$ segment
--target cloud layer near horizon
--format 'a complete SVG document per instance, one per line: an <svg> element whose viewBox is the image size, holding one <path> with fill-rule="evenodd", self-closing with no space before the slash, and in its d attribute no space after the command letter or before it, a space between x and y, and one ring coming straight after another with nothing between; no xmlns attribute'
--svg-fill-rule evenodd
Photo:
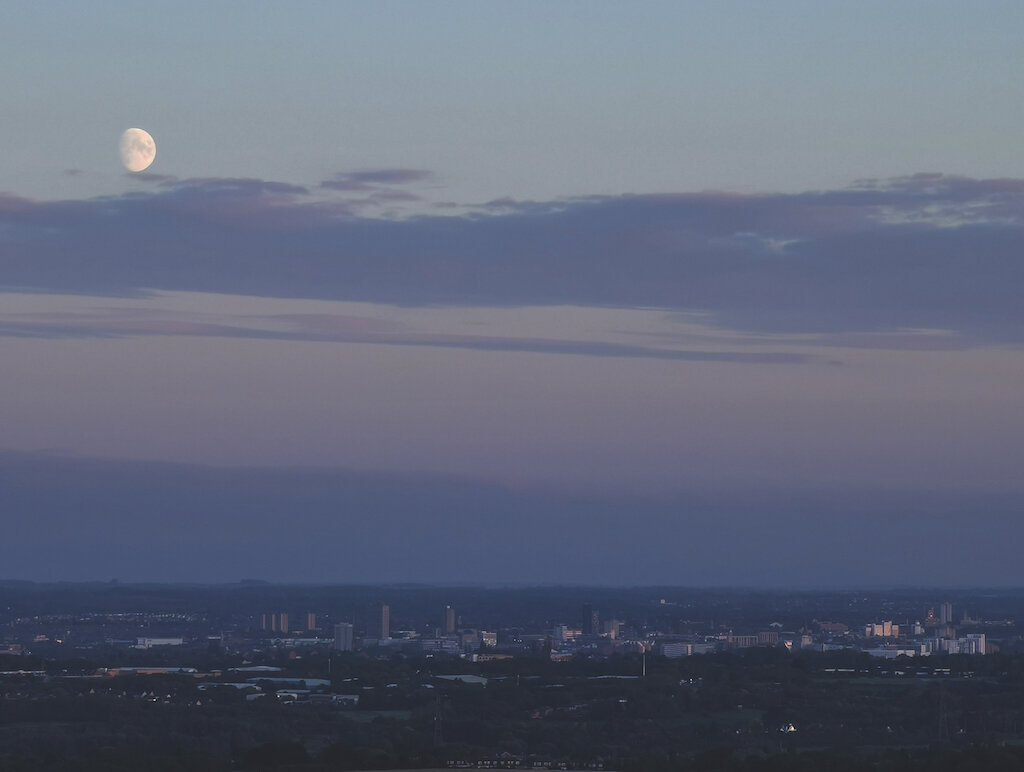
<svg viewBox="0 0 1024 772"><path fill-rule="evenodd" d="M391 218L360 216L387 191L415 199L403 186L430 180L428 172L398 169L340 174L322 185L366 197L318 198L299 186L258 180L151 180L155 192L79 201L42 202L0 195L0 284L10 290L118 295L157 290L184 290L273 297L336 299L404 305L505 306L558 304L656 308L703 313L718 326L750 332L839 334L917 329L948 330L986 342L1024 341L1024 309L1018 290L1024 283L1024 180L977 180L928 174L858 183L848 189L791 195L704 193L580 198L547 202L497 201L448 213Z"/></svg>
<svg viewBox="0 0 1024 772"><path fill-rule="evenodd" d="M832 492L743 487L668 497L598 497L539 488L511 487L448 475L376 474L348 470L216 468L188 465L80 459L0 452L0 503L9 520L0 549L1 577L38 580L232 581L244 576L290 582L485 582L720 586L1015 585L1019 583L1016 515L1023 501L1019 493L968 497L911 490L847 489L841 497Z"/></svg>

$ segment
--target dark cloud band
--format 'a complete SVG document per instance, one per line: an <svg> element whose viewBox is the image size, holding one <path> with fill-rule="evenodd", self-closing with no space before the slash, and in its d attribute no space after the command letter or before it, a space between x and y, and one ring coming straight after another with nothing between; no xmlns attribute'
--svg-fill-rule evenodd
<svg viewBox="0 0 1024 772"><path fill-rule="evenodd" d="M39 202L0 196L0 282L4 287L121 295L149 288L284 297L322 298L420 305L494 305L572 304L701 311L719 325L749 331L834 333L887 331L918 328L950 330L988 341L1024 341L1024 308L1018 293L1024 282L1024 180L975 180L928 174L887 180L865 180L847 189L790 195L685 194L579 198L548 202L498 201L459 214L384 219L359 217L357 203L317 200L303 187L259 180L159 180L155 192L72 202ZM338 175L335 186L363 186L383 201L413 196L398 190L381 193L381 187L429 180L427 171L385 170Z"/></svg>

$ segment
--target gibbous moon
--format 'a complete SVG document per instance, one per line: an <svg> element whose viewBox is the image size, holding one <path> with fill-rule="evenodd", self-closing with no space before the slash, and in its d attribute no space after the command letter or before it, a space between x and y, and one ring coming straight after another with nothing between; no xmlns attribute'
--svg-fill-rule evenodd
<svg viewBox="0 0 1024 772"><path fill-rule="evenodd" d="M144 130L137 128L129 128L122 134L119 146L120 158L126 169L132 172L141 172L150 166L155 158L156 152L155 142L150 134Z"/></svg>

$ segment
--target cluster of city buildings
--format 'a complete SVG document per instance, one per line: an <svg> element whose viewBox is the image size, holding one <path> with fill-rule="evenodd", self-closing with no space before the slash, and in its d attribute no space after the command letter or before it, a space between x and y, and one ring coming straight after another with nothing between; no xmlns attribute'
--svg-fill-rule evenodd
<svg viewBox="0 0 1024 772"><path fill-rule="evenodd" d="M499 640L496 632L460 627L454 607L450 605L444 606L441 624L427 631L397 630L392 629L390 605L378 604L372 617L360 631L352 621L340 621L329 625L330 637L326 638L318 627L316 613L305 613L305 629L296 630L290 626L288 612L263 612L259 618L259 631L285 645L310 645L328 642L334 651L347 651L391 647L426 652L459 655L476 652L483 648L494 648ZM139 639L140 648L144 642Z"/></svg>
<svg viewBox="0 0 1024 772"><path fill-rule="evenodd" d="M722 630L701 633L681 634L648 630L639 631L616 618L602 620L599 610L588 604L582 605L579 625L557 624L542 632L504 631L499 641L499 633L461 626L453 605L443 607L440 625L424 631L392 630L390 606L380 603L359 637L354 623L346 621L333 624L332 648L337 651L392 647L408 652L444 653L480 659L525 653L548 653L552 660L567 659L579 653L611 654L648 652L672 658L755 647L783 647L790 650L829 650L858 649L877 657L926 656L937 653L962 654L987 654L992 648L983 632L961 632L979 623L964 613L958 624L954 619L952 604L942 603L937 613L930 608L922 619L897 623L890 620L869 622L859 629L840 622L816 621L796 631L785 631L780 623L770 623L765 629L744 631ZM280 612L261 615L261 626L266 633L288 634L288 615ZM315 629L316 616L307 614L307 629Z"/></svg>
<svg viewBox="0 0 1024 772"><path fill-rule="evenodd" d="M811 620L789 628L758 613L760 621L737 619L717 623L707 618L688 620L678 606L654 599L642 611L604 618L594 604L581 604L568 620L553 615L546 620L508 620L520 626L497 625L491 610L489 630L463 621L452 604L436 607L433 614L421 605L415 613L421 622L409 621L406 610L396 626L391 607L385 603L359 606L355 616L319 615L311 611L268 610L248 617L248 624L159 613L133 614L89 613L71 617L66 614L17 619L9 624L8 638L0 640L0 653L14 654L55 652L66 646L128 647L142 650L202 646L238 651L278 648L320 647L342 652L361 650L461 656L475 661L518 656L545 656L557 661L578 655L609 656L617 654L650 653L672 658L755 647L783 647L790 650L820 650L857 649L882 658L939 654L990 654L1001 643L1018 640L1011 619L982 621L962 612L955 618L952 603L943 603L914 619L913 606L904 605L897 618L880 617L878 607L860 614L851 606L851 622Z"/></svg>
<svg viewBox="0 0 1024 772"><path fill-rule="evenodd" d="M917 621L902 626L889 621L866 624L864 630L864 638L878 641L878 645L866 647L866 651L874 656L889 658L900 656L927 656L934 653L965 654L987 654L988 650L985 633L959 633L962 626L977 625L977 620L972 620L965 611L958 626L954 621L952 603L947 602L940 605L940 612L937 617L934 609L929 609L923 622Z"/></svg>
<svg viewBox="0 0 1024 772"><path fill-rule="evenodd" d="M469 628L458 628L455 609L450 605L444 607L442 625L425 634L412 631L400 631L396 633L391 628L390 606L382 603L377 609L377 616L362 638L356 638L354 624L350 622L338 622L333 627L333 639L332 648L337 651L351 651L356 648L391 647L413 648L423 652L459 655L478 651L483 647L495 647L497 643L497 633Z"/></svg>
<svg viewBox="0 0 1024 772"><path fill-rule="evenodd" d="M952 603L942 603L938 617L933 609L928 610L923 621L913 621L901 625L889 620L866 623L862 629L862 635L858 635L845 624L836 622L815 622L810 630L783 631L778 623L753 634L734 634L730 631L684 640L660 639L654 647L656 652L668 657L678 657L701 653L761 646L782 646L788 649L825 651L845 649L859 649L875 657L892 658L900 656L927 656L935 653L958 654L987 654L989 649L984 632L960 633L961 627L979 624L965 613L959 625L954 623Z"/></svg>

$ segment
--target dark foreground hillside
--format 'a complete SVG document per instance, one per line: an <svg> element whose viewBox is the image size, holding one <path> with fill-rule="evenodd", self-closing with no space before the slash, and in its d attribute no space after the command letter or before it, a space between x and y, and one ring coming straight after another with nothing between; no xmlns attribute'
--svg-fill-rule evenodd
<svg viewBox="0 0 1024 772"><path fill-rule="evenodd" d="M226 671L100 674L90 661L38 661L31 657L0 657L0 770L340 770L420 768L482 763L508 768L562 767L654 772L721 770L995 770L1024 768L1024 655L948 656L880 661L858 652L814 653L752 648L743 652L670 659L633 656L553 662L540 657L472 663L456 658L342 654L327 663L312 656L281 660L285 678L325 676L332 691L360 696L357 704L320 701L303 689L273 691L269 681L238 685ZM204 665L209 668L217 656L206 653Z"/></svg>

